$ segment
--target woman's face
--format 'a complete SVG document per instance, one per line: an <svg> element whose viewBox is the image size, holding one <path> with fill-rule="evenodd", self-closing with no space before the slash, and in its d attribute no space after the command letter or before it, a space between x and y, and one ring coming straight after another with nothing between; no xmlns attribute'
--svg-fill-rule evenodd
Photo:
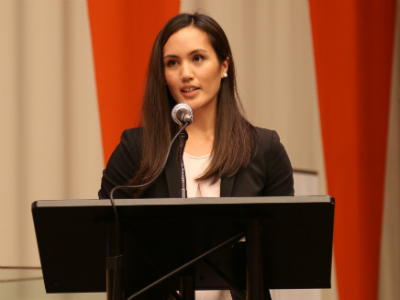
<svg viewBox="0 0 400 300"><path fill-rule="evenodd" d="M221 81L228 67L228 59L221 64L218 60L216 53L210 43L206 33L195 27L190 26L182 29L170 36L165 45L163 51L164 69L166 82L173 97L177 103L186 103L196 112L202 111L210 113L211 111L216 109L218 93Z"/></svg>

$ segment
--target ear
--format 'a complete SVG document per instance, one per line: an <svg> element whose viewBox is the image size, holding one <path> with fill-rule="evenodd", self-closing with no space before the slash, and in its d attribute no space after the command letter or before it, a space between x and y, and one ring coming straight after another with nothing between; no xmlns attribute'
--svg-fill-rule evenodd
<svg viewBox="0 0 400 300"><path fill-rule="evenodd" d="M223 75L228 72L229 64L229 57L227 57L225 61L222 62L221 67L221 78L222 78L226 77Z"/></svg>

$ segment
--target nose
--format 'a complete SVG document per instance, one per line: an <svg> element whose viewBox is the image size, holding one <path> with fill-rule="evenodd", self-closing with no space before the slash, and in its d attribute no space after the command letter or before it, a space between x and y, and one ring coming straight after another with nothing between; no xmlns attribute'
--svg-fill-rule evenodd
<svg viewBox="0 0 400 300"><path fill-rule="evenodd" d="M183 62L181 66L181 78L183 81L187 81L193 79L193 73L190 64L186 62Z"/></svg>

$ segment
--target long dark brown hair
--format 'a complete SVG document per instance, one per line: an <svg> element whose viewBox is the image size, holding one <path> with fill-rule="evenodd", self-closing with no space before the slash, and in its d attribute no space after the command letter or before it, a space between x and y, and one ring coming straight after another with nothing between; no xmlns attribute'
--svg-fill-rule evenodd
<svg viewBox="0 0 400 300"><path fill-rule="evenodd" d="M163 55L163 48L170 36L181 29L190 26L196 27L206 33L213 48L217 55L220 64L229 58L228 77L222 79L218 96L214 141L210 164L207 170L198 180L212 179L213 184L222 177L231 177L242 167L246 166L257 151L258 139L257 130L245 119L243 107L237 92L234 63L228 40L224 32L217 22L207 15L197 13L193 14L184 13L174 17L165 25L158 35L153 46L150 59L142 107L142 123L143 127L142 148L142 157L140 167L136 175L129 183L135 185L147 182L154 178L162 167L170 141L179 128L170 117L170 112L176 103L165 83ZM144 190L135 192L135 196L139 196Z"/></svg>

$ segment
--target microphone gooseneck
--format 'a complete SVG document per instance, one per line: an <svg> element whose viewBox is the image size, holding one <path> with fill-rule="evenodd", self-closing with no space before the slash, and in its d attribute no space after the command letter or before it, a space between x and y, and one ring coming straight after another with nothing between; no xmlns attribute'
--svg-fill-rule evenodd
<svg viewBox="0 0 400 300"><path fill-rule="evenodd" d="M182 125L186 123L191 124L193 121L193 111L189 105L184 103L179 103L173 107L171 114L172 118L177 125Z"/></svg>
<svg viewBox="0 0 400 300"><path fill-rule="evenodd" d="M185 129L179 135L179 142L178 155L180 174L180 179L181 185L179 198L187 198L186 179L184 164L183 159L183 154L185 145L188 138L188 135Z"/></svg>

